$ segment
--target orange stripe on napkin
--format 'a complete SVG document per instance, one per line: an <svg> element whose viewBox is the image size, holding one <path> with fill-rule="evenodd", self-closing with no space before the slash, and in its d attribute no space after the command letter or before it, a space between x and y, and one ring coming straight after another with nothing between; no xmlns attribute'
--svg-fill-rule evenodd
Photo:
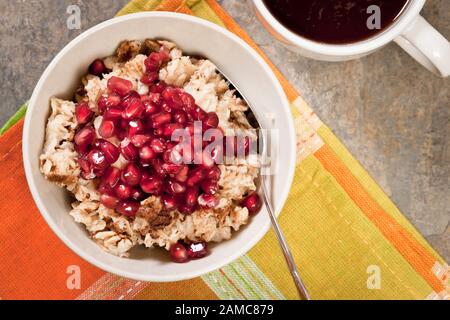
<svg viewBox="0 0 450 320"><path fill-rule="evenodd" d="M325 169L331 173L356 204L379 229L383 234L396 248L410 264L429 284L436 292L442 292L445 288L437 277L432 273L432 269L435 264L436 260L427 249L422 246L413 236L400 225L379 206L368 194L363 187L352 174L343 164L330 149L329 147L325 145L315 153L315 157L321 162Z"/></svg>
<svg viewBox="0 0 450 320"><path fill-rule="evenodd" d="M104 272L94 267L77 256L60 241L42 218L29 192L22 163L22 145L21 141L23 125L23 119L0 137L0 162L2 166L0 173L0 192L1 196L0 205L0 224L1 228L0 237L0 299L74 299L79 295L101 276ZM81 273L81 289L71 290L67 288L66 283L69 276L66 272L68 267L74 265L80 267Z"/></svg>
<svg viewBox="0 0 450 320"><path fill-rule="evenodd" d="M193 13L186 4L186 0L164 0L156 7L155 11L170 11L192 15L193 15Z"/></svg>

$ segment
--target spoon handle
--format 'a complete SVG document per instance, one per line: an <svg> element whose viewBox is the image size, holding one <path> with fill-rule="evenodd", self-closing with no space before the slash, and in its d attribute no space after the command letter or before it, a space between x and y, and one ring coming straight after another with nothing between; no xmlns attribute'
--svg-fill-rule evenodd
<svg viewBox="0 0 450 320"><path fill-rule="evenodd" d="M269 214L272 224L281 247L287 264L300 296L304 300L311 300L309 293L300 277L297 267L292 254L285 237L281 229L276 216L273 209L268 197L268 193L267 188L265 182L265 177L261 175L261 182L263 194L263 198Z"/></svg>

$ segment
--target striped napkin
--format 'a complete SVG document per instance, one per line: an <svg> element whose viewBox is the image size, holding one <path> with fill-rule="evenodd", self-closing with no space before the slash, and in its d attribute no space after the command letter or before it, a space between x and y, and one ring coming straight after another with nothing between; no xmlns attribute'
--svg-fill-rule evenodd
<svg viewBox="0 0 450 320"><path fill-rule="evenodd" d="M118 15L151 10L174 11L197 16L211 21L235 33L246 41L265 58L281 82L290 101L297 130L297 165L295 178L289 198L279 219L299 265L301 274L314 299L450 299L449 267L405 218L367 173L333 134L320 120L250 38L214 0L133 0ZM28 191L21 162L21 137L24 108L1 130L4 134L0 139L0 192L2 196L0 203L0 247L0 299L252 299L298 299L295 287L288 272L274 233L271 231L246 255L223 268L192 280L173 283L146 283L125 279L102 271L83 261L62 244L44 223ZM75 272L81 272L81 285L71 285Z"/></svg>

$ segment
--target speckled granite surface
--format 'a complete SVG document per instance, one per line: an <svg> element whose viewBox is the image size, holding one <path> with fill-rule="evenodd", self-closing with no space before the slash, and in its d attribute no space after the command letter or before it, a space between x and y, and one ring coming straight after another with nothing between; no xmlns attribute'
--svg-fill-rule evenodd
<svg viewBox="0 0 450 320"><path fill-rule="evenodd" d="M272 39L249 11L245 1L223 0L222 4L256 41L300 92L322 119L341 139L354 155L380 184L397 205L446 260L450 259L450 79L441 79L434 76L417 64L398 47L391 45L366 58L344 63L327 63L309 60L287 50ZM5 122L30 95L40 75L57 52L82 31L113 16L128 0L27 0L0 0L0 40L0 58L2 69L0 76L0 123ZM446 0L429 0L424 10L424 16L450 40L450 2ZM67 6L78 4L81 10L82 30L67 30Z"/></svg>

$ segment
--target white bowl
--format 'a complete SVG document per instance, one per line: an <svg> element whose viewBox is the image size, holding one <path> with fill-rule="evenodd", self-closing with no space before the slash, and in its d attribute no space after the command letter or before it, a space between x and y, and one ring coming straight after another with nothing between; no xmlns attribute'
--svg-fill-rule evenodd
<svg viewBox="0 0 450 320"><path fill-rule="evenodd" d="M46 121L49 115L49 99L53 96L64 98L70 98L90 62L96 58L111 55L121 40L130 39L162 38L171 40L178 44L185 52L201 54L214 62L244 94L255 108L255 113L264 121L263 113L274 113L276 117L275 125L280 131L280 144L275 160L280 163L279 170L273 179L273 190L278 190L273 196L273 202L278 213L286 201L294 175L296 147L294 126L287 99L278 81L270 69L260 56L240 38L221 27L201 19L181 14L158 12L147 12L116 18L105 22L85 32L66 46L49 65L40 79L31 98L25 120L23 136L23 160L29 187L40 212L51 228L64 243L78 255L103 270L128 278L143 281L165 282L182 280L197 277L226 265L247 252L263 237L270 227L270 221L265 209L250 221L249 225L233 235L231 240L211 246L211 253L208 257L185 264L170 263L164 250L136 249L129 259L119 258L105 252L87 236L83 226L76 223L68 213L70 209L70 199L66 191L47 181L39 170L39 158L44 141ZM262 122L263 127L270 128L273 124Z"/></svg>

